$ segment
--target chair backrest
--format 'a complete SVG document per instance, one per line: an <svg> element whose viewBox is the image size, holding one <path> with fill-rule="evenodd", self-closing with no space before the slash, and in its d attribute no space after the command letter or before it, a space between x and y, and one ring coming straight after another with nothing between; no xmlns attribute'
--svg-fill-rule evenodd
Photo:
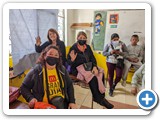
<svg viewBox="0 0 160 120"><path fill-rule="evenodd" d="M71 47L72 46L67 46L66 49L66 58L68 54Z"/></svg>
<svg viewBox="0 0 160 120"><path fill-rule="evenodd" d="M11 54L9 57L9 67L12 68L13 68L13 62Z"/></svg>
<svg viewBox="0 0 160 120"><path fill-rule="evenodd" d="M94 55L97 61L97 65L102 68L104 69L105 77L107 74L108 70L106 64L106 57L101 54L94 52Z"/></svg>

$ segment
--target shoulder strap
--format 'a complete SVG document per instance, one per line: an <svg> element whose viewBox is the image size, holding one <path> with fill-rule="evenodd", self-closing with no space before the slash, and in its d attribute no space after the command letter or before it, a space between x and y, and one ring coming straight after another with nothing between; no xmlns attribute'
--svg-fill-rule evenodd
<svg viewBox="0 0 160 120"><path fill-rule="evenodd" d="M63 76L59 71L57 67L56 66L57 74L59 79L60 85L61 90L62 88L62 93L64 96L64 88L62 84L62 80L64 77ZM64 82L63 81L63 83L64 83Z"/></svg>
<svg viewBox="0 0 160 120"><path fill-rule="evenodd" d="M87 63L88 61L89 63L89 59L87 58L85 53L83 51L83 55L85 58Z"/></svg>
<svg viewBox="0 0 160 120"><path fill-rule="evenodd" d="M113 51L114 49L114 48L112 44L110 44L112 49Z"/></svg>
<svg viewBox="0 0 160 120"><path fill-rule="evenodd" d="M48 76L46 66L45 64L45 74L46 82L46 86L47 92L46 90L47 95L48 103L52 104L50 102L49 95L48 80Z"/></svg>

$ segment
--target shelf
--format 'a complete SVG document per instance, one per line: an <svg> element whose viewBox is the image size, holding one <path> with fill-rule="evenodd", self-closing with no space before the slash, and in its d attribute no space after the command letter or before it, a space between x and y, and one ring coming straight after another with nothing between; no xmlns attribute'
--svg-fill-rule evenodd
<svg viewBox="0 0 160 120"><path fill-rule="evenodd" d="M88 28L93 27L93 23L73 23L71 26L71 28L76 29L84 28Z"/></svg>

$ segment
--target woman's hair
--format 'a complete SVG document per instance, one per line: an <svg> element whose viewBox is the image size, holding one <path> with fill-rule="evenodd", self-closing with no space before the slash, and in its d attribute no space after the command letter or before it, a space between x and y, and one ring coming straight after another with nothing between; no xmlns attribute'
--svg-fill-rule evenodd
<svg viewBox="0 0 160 120"><path fill-rule="evenodd" d="M48 30L48 34L47 37L50 42L52 42L52 41L49 37L49 31L56 34L57 36L57 40L61 40L60 39L58 32L54 29L52 28Z"/></svg>
<svg viewBox="0 0 160 120"><path fill-rule="evenodd" d="M136 34L132 35L131 39L132 37L137 38L138 42L139 40L139 36Z"/></svg>
<svg viewBox="0 0 160 120"><path fill-rule="evenodd" d="M52 49L53 49L57 50L59 55L59 59L58 62L57 67L61 67L62 65L61 53L58 47L56 46L50 45L46 47L41 53L39 57L36 62L37 64L41 64L43 67L45 64L45 58L44 58L49 50Z"/></svg>
<svg viewBox="0 0 160 120"><path fill-rule="evenodd" d="M112 40L117 37L119 38L119 35L117 33L113 33L111 36L111 40Z"/></svg>
<svg viewBox="0 0 160 120"><path fill-rule="evenodd" d="M77 34L77 40L79 36L82 35L86 37L87 40L87 36L85 32L81 31Z"/></svg>

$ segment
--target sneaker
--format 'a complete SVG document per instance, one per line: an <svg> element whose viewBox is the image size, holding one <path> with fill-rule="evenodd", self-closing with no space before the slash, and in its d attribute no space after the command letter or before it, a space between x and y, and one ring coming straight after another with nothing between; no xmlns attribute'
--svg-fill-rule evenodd
<svg viewBox="0 0 160 120"><path fill-rule="evenodd" d="M121 84L124 88L126 85L126 81L124 80L122 80Z"/></svg>
<svg viewBox="0 0 160 120"><path fill-rule="evenodd" d="M115 106L110 103L104 98L101 102L100 105L101 105L107 108L107 109L111 109Z"/></svg>

